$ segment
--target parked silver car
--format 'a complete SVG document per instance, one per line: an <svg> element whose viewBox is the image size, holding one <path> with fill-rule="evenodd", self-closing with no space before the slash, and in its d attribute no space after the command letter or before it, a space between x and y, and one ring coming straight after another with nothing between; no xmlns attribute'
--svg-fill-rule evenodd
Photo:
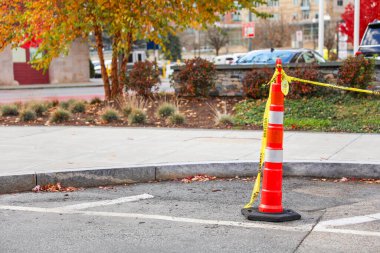
<svg viewBox="0 0 380 253"><path fill-rule="evenodd" d="M370 23L367 27L364 35L361 42L358 53L362 54L366 57L372 57L376 55L376 59L380 61L380 21L378 20L373 21L375 22Z"/></svg>
<svg viewBox="0 0 380 253"><path fill-rule="evenodd" d="M239 59L236 63L238 65L261 64L275 64L277 58L281 59L283 64L294 63L317 63L326 62L324 58L314 50L306 49L275 49L271 49L255 50L248 53L244 56Z"/></svg>

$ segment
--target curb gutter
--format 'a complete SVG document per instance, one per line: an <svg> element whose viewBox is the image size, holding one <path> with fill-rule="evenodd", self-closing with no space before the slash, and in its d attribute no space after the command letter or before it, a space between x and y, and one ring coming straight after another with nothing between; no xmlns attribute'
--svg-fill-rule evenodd
<svg viewBox="0 0 380 253"><path fill-rule="evenodd" d="M236 176L243 177L256 176L258 165L258 161L225 161L221 162L188 163L147 165L117 167L91 168L68 171L49 172L20 175L10 175L0 176L0 194L29 191L37 185L45 185L50 183L54 184L58 182L65 186L84 187L95 187L105 185L118 185L123 184L148 182L158 180L163 181L177 179L200 174L205 174L222 178L234 177ZM284 176L318 177L335 178L347 177L362 178L380 178L380 163L368 163L334 162L288 161L283 164L283 170Z"/></svg>

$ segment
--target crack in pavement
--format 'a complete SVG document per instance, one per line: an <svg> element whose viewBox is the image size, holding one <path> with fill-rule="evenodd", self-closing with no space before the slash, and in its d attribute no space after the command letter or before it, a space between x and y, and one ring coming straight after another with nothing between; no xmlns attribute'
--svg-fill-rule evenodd
<svg viewBox="0 0 380 253"><path fill-rule="evenodd" d="M361 134L355 138L341 148L337 151L335 152L326 159L329 160L343 150L350 145L355 142L364 135Z"/></svg>
<svg viewBox="0 0 380 253"><path fill-rule="evenodd" d="M327 209L323 209L323 213L319 216L315 223L316 224L313 224L311 228L307 233L302 239L294 250L293 253L296 253L302 244L313 231L314 229L318 224L324 215L326 213Z"/></svg>

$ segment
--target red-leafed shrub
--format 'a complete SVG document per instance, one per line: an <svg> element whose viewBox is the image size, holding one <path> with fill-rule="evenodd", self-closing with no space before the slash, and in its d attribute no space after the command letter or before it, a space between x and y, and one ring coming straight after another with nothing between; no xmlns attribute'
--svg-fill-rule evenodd
<svg viewBox="0 0 380 253"><path fill-rule="evenodd" d="M315 65L301 65L303 66L298 66L295 68L289 69L285 69L286 74L290 76L312 81L319 81L319 74L318 67ZM290 85L289 93L286 97L293 98L308 97L313 95L321 88L317 86L296 81L293 81Z"/></svg>
<svg viewBox="0 0 380 253"><path fill-rule="evenodd" d="M204 96L208 96L210 91L214 88L215 84L216 72L215 66L213 63L206 60L198 57L190 60L185 60L185 64L180 70L180 71L173 76L173 80L175 84L179 87L178 91L179 95L187 95Z"/></svg>
<svg viewBox="0 0 380 253"><path fill-rule="evenodd" d="M367 59L360 55L355 57L348 57L343 63L339 70L338 75L338 84L340 85L363 89L367 89L374 76L375 72L375 68L374 59Z"/></svg>
<svg viewBox="0 0 380 253"><path fill-rule="evenodd" d="M274 69L264 68L262 69L254 69L247 73L243 79L242 81L244 94L248 97L256 99L265 98L269 97L268 96L269 91L269 87L265 87L265 83L266 85L270 80L274 73Z"/></svg>
<svg viewBox="0 0 380 253"><path fill-rule="evenodd" d="M160 82L159 74L160 76L159 70L156 63L147 61L142 62L136 62L133 67L129 74L127 82L127 88L128 88L137 93L137 95L141 95L146 97L152 95L152 89L158 90L158 85Z"/></svg>

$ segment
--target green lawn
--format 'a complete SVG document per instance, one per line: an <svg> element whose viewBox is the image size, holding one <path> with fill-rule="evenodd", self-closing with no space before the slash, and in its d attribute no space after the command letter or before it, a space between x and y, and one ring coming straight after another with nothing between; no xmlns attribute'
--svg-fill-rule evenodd
<svg viewBox="0 0 380 253"><path fill-rule="evenodd" d="M352 97L347 95L345 96L307 98L296 100L285 99L285 122L284 127L288 130L330 131L338 132L373 133L380 133L380 99L372 97ZM239 103L235 107L236 125L248 125L261 126L266 100L247 100Z"/></svg>

